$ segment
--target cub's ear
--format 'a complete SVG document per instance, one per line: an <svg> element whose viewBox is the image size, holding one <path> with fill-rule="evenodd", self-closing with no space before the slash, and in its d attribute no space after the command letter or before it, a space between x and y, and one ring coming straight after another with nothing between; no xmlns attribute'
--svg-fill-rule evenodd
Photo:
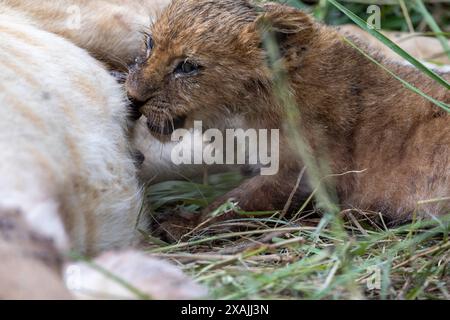
<svg viewBox="0 0 450 320"><path fill-rule="evenodd" d="M284 51L290 46L290 41L294 39L297 45L301 43L305 44L313 36L314 22L312 18L308 14L290 6L273 3L267 3L261 6L261 11L260 15L256 21L257 25L262 33L268 32L272 32L275 36L281 49Z"/></svg>

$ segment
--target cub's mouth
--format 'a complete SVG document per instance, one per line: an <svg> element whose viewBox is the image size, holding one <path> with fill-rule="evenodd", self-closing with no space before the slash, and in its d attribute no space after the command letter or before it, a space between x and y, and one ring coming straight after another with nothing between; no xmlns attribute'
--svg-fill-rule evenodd
<svg viewBox="0 0 450 320"><path fill-rule="evenodd" d="M179 129L184 128L187 117L187 115L171 117L169 114L155 111L149 110L149 108L144 108L148 105L148 101L140 101L136 100L131 97L128 97L130 104L129 109L130 107L129 117L135 120L139 119L143 114L147 119L147 126L151 133L153 133L155 136L164 138L171 135L175 130ZM159 103L156 107L160 109L165 109L168 105Z"/></svg>
<svg viewBox="0 0 450 320"><path fill-rule="evenodd" d="M179 129L184 128L187 116L181 116L173 117L172 119L156 117L149 115L147 118L147 125L149 130L154 134L158 136L168 136L172 134L175 130Z"/></svg>

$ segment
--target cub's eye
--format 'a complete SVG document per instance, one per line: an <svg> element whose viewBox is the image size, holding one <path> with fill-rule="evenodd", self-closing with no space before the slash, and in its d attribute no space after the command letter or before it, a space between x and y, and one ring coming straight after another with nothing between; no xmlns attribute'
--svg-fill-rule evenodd
<svg viewBox="0 0 450 320"><path fill-rule="evenodd" d="M146 38L146 58L149 58L153 49L154 45L153 38L149 35L147 35Z"/></svg>
<svg viewBox="0 0 450 320"><path fill-rule="evenodd" d="M148 34L145 34L145 54L143 54L135 59L135 64L140 65L144 64L150 57L154 46L153 38Z"/></svg>
<svg viewBox="0 0 450 320"><path fill-rule="evenodd" d="M174 72L175 74L186 75L192 75L197 74L200 68L197 64L187 61L183 61L175 68Z"/></svg>
<svg viewBox="0 0 450 320"><path fill-rule="evenodd" d="M145 57L139 56L135 58L135 64L137 65L141 65L147 60L143 58Z"/></svg>

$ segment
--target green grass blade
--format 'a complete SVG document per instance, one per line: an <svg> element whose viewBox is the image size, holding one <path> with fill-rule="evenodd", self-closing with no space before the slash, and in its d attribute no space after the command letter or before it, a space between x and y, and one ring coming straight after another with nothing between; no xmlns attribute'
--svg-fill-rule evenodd
<svg viewBox="0 0 450 320"><path fill-rule="evenodd" d="M450 84L444 79L439 75L432 70L428 68L418 60L413 57L377 30L369 28L366 22L335 0L327 0L332 4L360 27L372 35L399 55L405 59L425 74L440 84L447 89L450 90Z"/></svg>
<svg viewBox="0 0 450 320"><path fill-rule="evenodd" d="M430 13L425 6L422 0L417 0L415 1L416 5L416 10L418 10L423 16L425 20L434 33L441 33L442 31L431 14ZM447 52L447 54L450 58L450 46L447 40L444 36L437 36L437 38L440 42L445 52Z"/></svg>
<svg viewBox="0 0 450 320"><path fill-rule="evenodd" d="M405 0L398 0L402 11L405 18L406 22L408 26L409 32L413 33L415 32L413 24L408 9L406 5Z"/></svg>
<svg viewBox="0 0 450 320"><path fill-rule="evenodd" d="M420 90L398 76L393 72L383 65L377 61L367 53L365 52L354 43L352 41L345 37L343 37L344 41L345 41L361 53L366 57L372 62L376 64L395 78L402 83L405 87L421 96L426 99L428 100L437 106L450 113L450 105L435 99L432 97L424 93Z"/></svg>

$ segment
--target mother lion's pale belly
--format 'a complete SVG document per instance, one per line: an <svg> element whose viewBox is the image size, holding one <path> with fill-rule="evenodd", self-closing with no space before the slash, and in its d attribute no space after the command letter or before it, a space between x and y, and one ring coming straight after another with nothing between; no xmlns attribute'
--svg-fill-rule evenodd
<svg viewBox="0 0 450 320"><path fill-rule="evenodd" d="M126 109L121 89L103 67L83 50L57 36L38 29L9 13L0 14L0 117L0 210L20 210L34 230L53 239L60 248L72 248L83 252L94 253L104 249L132 244L136 237L135 228L141 203L140 192L125 133Z"/></svg>

